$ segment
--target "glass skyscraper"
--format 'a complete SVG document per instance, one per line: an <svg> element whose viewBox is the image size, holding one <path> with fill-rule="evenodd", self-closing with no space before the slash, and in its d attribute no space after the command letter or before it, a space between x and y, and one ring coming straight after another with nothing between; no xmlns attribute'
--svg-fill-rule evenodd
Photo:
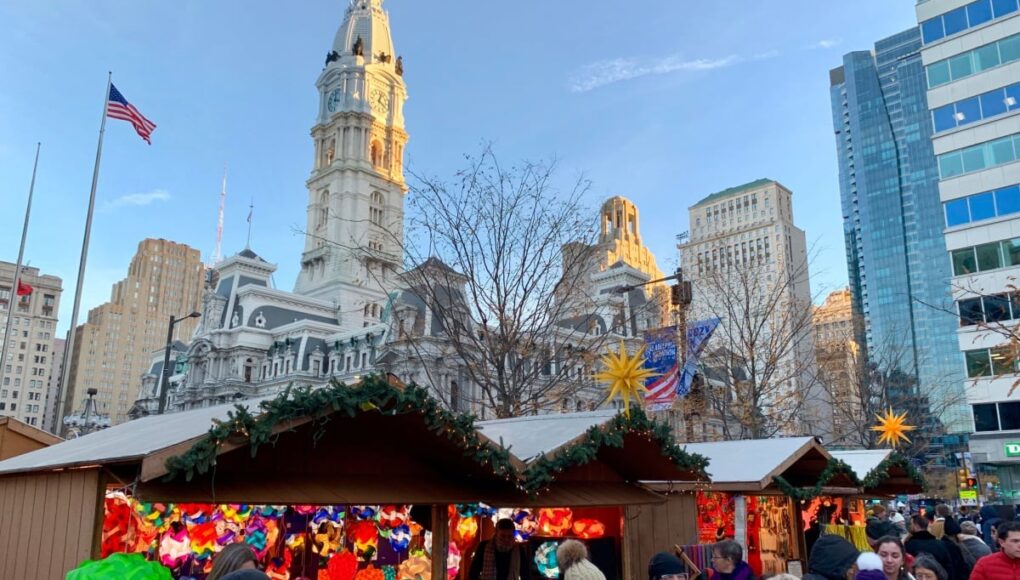
<svg viewBox="0 0 1020 580"><path fill-rule="evenodd" d="M854 307L864 316L864 340L870 361L889 371L897 370L915 378L919 396L933 401L962 400L963 374L959 359L954 308L949 282L951 273L943 238L944 218L938 190L939 172L931 142L932 125L926 97L926 78L920 55L921 35L916 27L878 41L873 51L850 52L843 57L843 66L830 71L830 92L837 152L849 278ZM968 428L955 406L941 416L951 432Z"/></svg>

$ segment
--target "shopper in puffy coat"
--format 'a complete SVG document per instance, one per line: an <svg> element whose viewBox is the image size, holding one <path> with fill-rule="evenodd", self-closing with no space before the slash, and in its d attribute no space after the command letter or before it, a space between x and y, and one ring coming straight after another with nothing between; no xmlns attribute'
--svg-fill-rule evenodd
<svg viewBox="0 0 1020 580"><path fill-rule="evenodd" d="M571 539L565 541L558 547L556 552L558 565L563 575L563 580L606 580L604 574L589 560L586 546L581 541Z"/></svg>
<svg viewBox="0 0 1020 580"><path fill-rule="evenodd" d="M954 569L954 558L944 542L938 539L928 531L929 521L925 516L916 515L911 518L911 532L904 544L907 553L915 557L923 553L933 556L943 568L950 573L952 580L966 580L966 576L959 576L953 573Z"/></svg>
<svg viewBox="0 0 1020 580"><path fill-rule="evenodd" d="M852 580L857 571L856 561L860 552L847 540L835 535L823 535L817 540L810 553L808 564L808 574L804 575L803 580Z"/></svg>
<svg viewBox="0 0 1020 580"><path fill-rule="evenodd" d="M969 580L1020 580L1020 522L1005 522L997 525L997 538L1000 547L999 551L979 559L972 572Z"/></svg>

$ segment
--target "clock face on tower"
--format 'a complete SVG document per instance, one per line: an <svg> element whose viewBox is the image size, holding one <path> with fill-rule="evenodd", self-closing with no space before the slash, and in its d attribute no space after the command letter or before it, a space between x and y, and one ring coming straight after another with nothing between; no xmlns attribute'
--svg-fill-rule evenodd
<svg viewBox="0 0 1020 580"><path fill-rule="evenodd" d="M334 89L329 95L327 101L327 108L330 113L335 112L338 107L340 106L342 99L341 91L338 89Z"/></svg>
<svg viewBox="0 0 1020 580"><path fill-rule="evenodd" d="M370 102L373 113L380 116L384 116L387 114L389 105L389 96L386 91L377 88L372 91L371 96L371 102Z"/></svg>

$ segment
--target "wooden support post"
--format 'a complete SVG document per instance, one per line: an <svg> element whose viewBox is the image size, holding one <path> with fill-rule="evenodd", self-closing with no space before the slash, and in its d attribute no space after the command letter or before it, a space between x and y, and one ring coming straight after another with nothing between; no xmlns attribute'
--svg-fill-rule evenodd
<svg viewBox="0 0 1020 580"><path fill-rule="evenodd" d="M447 577L447 558L449 551L449 525L448 504L438 504L432 506L432 579L442 579Z"/></svg>

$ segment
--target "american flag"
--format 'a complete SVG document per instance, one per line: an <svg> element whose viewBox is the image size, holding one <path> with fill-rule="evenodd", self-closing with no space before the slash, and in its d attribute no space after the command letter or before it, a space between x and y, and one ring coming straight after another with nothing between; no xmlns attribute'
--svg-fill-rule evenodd
<svg viewBox="0 0 1020 580"><path fill-rule="evenodd" d="M111 118L123 120L130 122L134 127L139 136L151 145L150 135L157 126L146 118L132 105L127 100L118 90L115 86L111 84L107 106L107 116Z"/></svg>

